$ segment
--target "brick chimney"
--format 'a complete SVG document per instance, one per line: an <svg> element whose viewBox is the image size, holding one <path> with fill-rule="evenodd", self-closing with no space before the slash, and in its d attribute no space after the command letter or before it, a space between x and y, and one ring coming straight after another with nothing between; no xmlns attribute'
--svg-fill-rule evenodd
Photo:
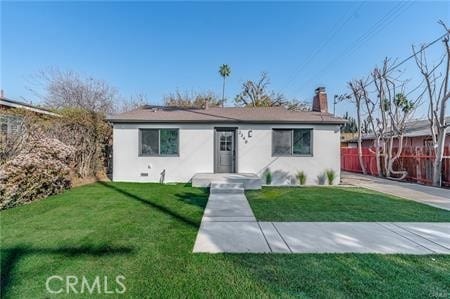
<svg viewBox="0 0 450 299"><path fill-rule="evenodd" d="M313 104L312 111L324 113L328 113L328 107L327 96L326 92L325 87L319 87L315 89L315 95L313 99Z"/></svg>

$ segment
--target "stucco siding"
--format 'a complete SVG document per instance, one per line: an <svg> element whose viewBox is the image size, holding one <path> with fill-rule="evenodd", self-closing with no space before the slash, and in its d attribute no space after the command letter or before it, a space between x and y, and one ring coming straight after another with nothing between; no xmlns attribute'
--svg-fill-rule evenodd
<svg viewBox="0 0 450 299"><path fill-rule="evenodd" d="M338 175L335 183L339 183L340 163L340 133L337 125L277 125L255 124L223 125L213 124L209 125L201 124L122 124L116 123L114 127L113 164L113 181L158 182L161 177L161 172L165 169L165 182L188 182L194 174L203 172L210 173L214 172L214 127L238 127L236 142L237 142L236 161L237 172L246 173L255 173L263 177L266 169L270 169L273 176L273 184L286 184L295 183L297 171L302 170L307 174L307 184L317 184L317 176L321 174L327 169L334 169ZM179 157L138 157L139 128L179 128ZM272 156L272 128L313 128L313 156L277 157ZM141 173L148 173L148 176L141 176ZM251 129L251 137L248 136Z"/></svg>
<svg viewBox="0 0 450 299"><path fill-rule="evenodd" d="M238 168L239 172L247 172L256 173L264 179L266 170L269 169L272 174L272 184L281 185L296 183L296 173L302 169L307 176L307 184L317 184L317 176L324 173L325 169L334 169L339 176L340 171L340 134L337 125L261 125L257 126L249 125L244 125L239 127L243 135L248 137L248 131L252 129L252 138L246 137L247 143L241 138L239 138L238 153ZM312 128L313 152L312 156L272 157L272 128ZM339 183L339 177L334 182Z"/></svg>
<svg viewBox="0 0 450 299"><path fill-rule="evenodd" d="M113 132L113 181L159 182L161 176L161 172L165 169L165 182L188 182L196 172L213 172L213 140L214 132L212 127L208 127L195 125L179 125L163 124L159 125L149 124L115 124ZM179 128L179 156L175 157L139 157L139 128ZM148 173L148 176L141 176L141 173Z"/></svg>

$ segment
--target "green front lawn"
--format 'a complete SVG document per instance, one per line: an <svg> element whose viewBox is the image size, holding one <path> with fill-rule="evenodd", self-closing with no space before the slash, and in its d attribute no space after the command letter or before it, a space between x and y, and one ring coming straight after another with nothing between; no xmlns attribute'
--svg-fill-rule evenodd
<svg viewBox="0 0 450 299"><path fill-rule="evenodd" d="M336 298L357 297L362 298L373 297L422 298L450 293L450 257L441 255L425 256L334 254L319 255L267 254L193 254L192 250L207 197L207 190L180 185L137 184L131 183L98 183L76 188L62 194L24 206L0 212L1 222L1 298L64 298L64 294L54 295L47 293L45 286L46 279L52 275L85 277L92 282L96 276L111 278L109 288L115 288L114 279L117 275L125 276L126 293L121 296L125 298L217 298L244 298L248 297L263 298L283 297L288 298L325 297ZM52 287L57 290L63 286L59 281L54 281ZM69 297L84 298L88 296L71 292ZM117 294L105 294L106 298L117 298Z"/></svg>
<svg viewBox="0 0 450 299"><path fill-rule="evenodd" d="M436 208L415 202L362 188L345 187L265 187L261 190L245 192L257 219L261 221L365 221L372 222L376 221L419 222L450 222L450 211Z"/></svg>

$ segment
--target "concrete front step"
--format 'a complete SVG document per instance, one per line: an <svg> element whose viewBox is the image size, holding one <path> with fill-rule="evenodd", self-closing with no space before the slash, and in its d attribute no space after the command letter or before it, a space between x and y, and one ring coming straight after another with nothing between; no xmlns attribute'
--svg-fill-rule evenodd
<svg viewBox="0 0 450 299"><path fill-rule="evenodd" d="M211 222L256 222L256 218L253 216L213 216L215 217L208 216L204 216L202 219L202 221Z"/></svg>
<svg viewBox="0 0 450 299"><path fill-rule="evenodd" d="M256 174L250 173L197 173L192 179L192 187L210 187L211 183L216 182L222 182L234 184L239 183L243 184L244 190L254 190L261 189L262 181Z"/></svg>
<svg viewBox="0 0 450 299"><path fill-rule="evenodd" d="M212 182L210 186L210 194L243 194L244 192L244 184L240 183L236 183L218 182Z"/></svg>

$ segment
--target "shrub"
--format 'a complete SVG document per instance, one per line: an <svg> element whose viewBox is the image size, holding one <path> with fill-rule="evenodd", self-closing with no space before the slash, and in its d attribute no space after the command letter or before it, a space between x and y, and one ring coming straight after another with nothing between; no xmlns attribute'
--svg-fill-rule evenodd
<svg viewBox="0 0 450 299"><path fill-rule="evenodd" d="M265 174L266 183L267 185L271 185L272 181L272 174L270 170L268 169L266 169Z"/></svg>
<svg viewBox="0 0 450 299"><path fill-rule="evenodd" d="M305 171L299 171L296 176L298 180L300 185L305 185L307 177L305 173L303 172Z"/></svg>
<svg viewBox="0 0 450 299"><path fill-rule="evenodd" d="M336 177L336 172L332 169L327 169L325 172L328 182L329 185L332 185Z"/></svg>
<svg viewBox="0 0 450 299"><path fill-rule="evenodd" d="M21 151L18 155L0 166L0 184L2 187L0 190L0 209L6 209L21 204L33 201L62 191L70 186L70 179L69 177L70 169L69 165L72 159L73 152L73 148L64 144L56 139L48 138L29 140L26 148Z"/></svg>
<svg viewBox="0 0 450 299"><path fill-rule="evenodd" d="M67 108L57 111L62 116L55 120L53 124L47 131L47 136L55 137L63 143L72 147L75 151L73 168L78 176L84 178L96 175L103 172L108 158L108 151L109 145L112 139L112 126L106 122L103 115L82 109L72 108Z"/></svg>
<svg viewBox="0 0 450 299"><path fill-rule="evenodd" d="M323 172L321 175L320 173L317 177L317 180L319 185L323 185L325 184L326 176Z"/></svg>
<svg viewBox="0 0 450 299"><path fill-rule="evenodd" d="M13 117L20 120L20 134L8 135L8 144L4 145L0 140L0 165L11 159L12 159L20 153L24 152L30 141L40 138L55 138L74 149L73 161L72 166L74 174L81 178L94 177L105 172L105 166L109 166L109 158L112 142L112 127L105 119L103 114L90 111L79 108L66 108L53 111L58 113L59 117L53 117L37 115L21 109L11 109L14 111L8 111L8 117Z"/></svg>

